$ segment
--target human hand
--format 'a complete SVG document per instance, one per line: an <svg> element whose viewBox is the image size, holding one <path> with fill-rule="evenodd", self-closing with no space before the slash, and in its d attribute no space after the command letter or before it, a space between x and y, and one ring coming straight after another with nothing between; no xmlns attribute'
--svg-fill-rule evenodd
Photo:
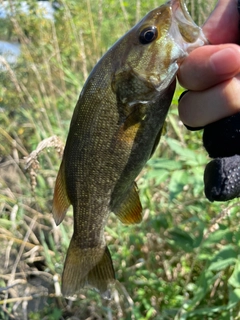
<svg viewBox="0 0 240 320"><path fill-rule="evenodd" d="M229 0L219 0L215 9L203 27L204 33L212 45L201 47L191 52L181 65L178 74L178 79L181 85L191 91L183 96L179 103L179 115L184 124L194 127L200 127L240 111L240 48L235 43L239 43L240 33L238 29L239 17L237 6L237 1Z"/></svg>
<svg viewBox="0 0 240 320"><path fill-rule="evenodd" d="M189 90L180 100L179 105L179 114L182 121L189 127L204 127L203 142L206 149L211 157L214 158L206 167L204 175L205 191L206 197L211 201L226 201L240 196L240 146L239 142L240 138L240 97L239 93L240 87L240 50L238 46L234 44L239 42L239 16L237 8L237 1L225 0L219 0L217 6L203 28L205 35L213 45L200 48L192 52L185 60L181 66L179 72L179 80L181 84Z"/></svg>

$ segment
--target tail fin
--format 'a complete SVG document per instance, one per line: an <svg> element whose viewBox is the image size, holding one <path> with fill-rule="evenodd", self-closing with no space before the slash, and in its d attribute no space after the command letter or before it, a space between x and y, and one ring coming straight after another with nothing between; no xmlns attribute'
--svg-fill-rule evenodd
<svg viewBox="0 0 240 320"><path fill-rule="evenodd" d="M80 289L87 285L88 285L98 290L101 294L103 298L107 299L111 299L111 287L115 281L115 277L114 270L110 253L107 247L99 247L83 249L79 248L75 239L73 235L73 237L68 250L63 273L62 280L62 292L64 296L72 296L80 291Z"/></svg>

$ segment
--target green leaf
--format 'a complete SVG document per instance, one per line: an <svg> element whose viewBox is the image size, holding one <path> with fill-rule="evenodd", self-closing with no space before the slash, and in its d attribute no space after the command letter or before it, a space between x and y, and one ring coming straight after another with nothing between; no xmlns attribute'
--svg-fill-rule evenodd
<svg viewBox="0 0 240 320"><path fill-rule="evenodd" d="M233 306L237 304L238 302L239 304L240 298L240 288L237 288L230 292L229 299L228 307L229 309L235 307Z"/></svg>
<svg viewBox="0 0 240 320"><path fill-rule="evenodd" d="M209 270L219 271L225 269L230 266L235 264L236 260L235 258L231 258L223 260L222 260L211 263L210 267L209 265Z"/></svg>
<svg viewBox="0 0 240 320"><path fill-rule="evenodd" d="M229 284L236 288L240 288L240 261L237 261L235 265L234 271L233 272L231 276L228 281Z"/></svg>
<svg viewBox="0 0 240 320"><path fill-rule="evenodd" d="M219 244L219 242L226 240L231 242L232 236L232 232L227 228L223 229L220 229L215 232L211 233L205 241L204 240L203 247L208 247L212 245Z"/></svg>
<svg viewBox="0 0 240 320"><path fill-rule="evenodd" d="M76 76L76 74L75 74L68 69L65 68L64 71L65 77L64 79L65 81L74 85L78 88L79 88L79 80Z"/></svg>
<svg viewBox="0 0 240 320"><path fill-rule="evenodd" d="M217 271L222 270L232 265L235 265L237 257L237 253L233 245L229 245L224 247L218 252L216 254L213 258L209 267L209 270L215 270Z"/></svg>
<svg viewBox="0 0 240 320"><path fill-rule="evenodd" d="M8 228L12 226L12 224L13 226L15 222L13 221L12 221L2 218L0 218L0 226L6 228Z"/></svg>
<svg viewBox="0 0 240 320"><path fill-rule="evenodd" d="M220 313L221 311L221 316L221 320L223 320L222 316L223 316L222 312L225 311L227 311L227 307L225 306L212 306L214 307L209 307L198 309L195 310L187 313L186 315L187 315L186 319L189 319L194 316L204 316L204 315L209 317L214 315L214 313ZM220 318L213 318L216 319L220 319ZM228 319L230 318L226 318L224 319ZM194 319L196 319L195 317ZM203 319L205 319L204 317Z"/></svg>
<svg viewBox="0 0 240 320"><path fill-rule="evenodd" d="M191 159L196 161L196 151L193 151L187 148L183 148L182 144L178 141L174 139L170 138L166 138L166 140L172 150L177 154L185 159Z"/></svg>
<svg viewBox="0 0 240 320"><path fill-rule="evenodd" d="M105 226L105 230L115 239L118 239L119 238L119 234L118 236L117 232L114 231L114 230L107 226Z"/></svg>
<svg viewBox="0 0 240 320"><path fill-rule="evenodd" d="M167 179L169 175L169 171L165 170L157 169L159 170L150 170L146 175L146 179L155 179L155 184L159 184L166 180Z"/></svg>
<svg viewBox="0 0 240 320"><path fill-rule="evenodd" d="M176 198L177 195L182 192L184 186L187 184L188 180L188 175L187 171L183 170L179 171L176 171L172 173L169 185L170 199L171 200L175 198Z"/></svg>
<svg viewBox="0 0 240 320"><path fill-rule="evenodd" d="M185 309L191 310L197 305L198 305L208 292L209 291L211 286L214 282L216 278L211 271L207 270L203 270L200 276L197 281L197 288L195 292L195 294L192 300L188 301L185 305Z"/></svg>
<svg viewBox="0 0 240 320"><path fill-rule="evenodd" d="M150 167L151 165L151 169L166 169L170 171L173 171L178 169L182 169L182 163L178 161L162 158L154 158L150 160L149 161L148 163Z"/></svg>
<svg viewBox="0 0 240 320"><path fill-rule="evenodd" d="M204 224L200 222L194 233L195 237L194 235L194 248L199 248L197 247L201 246L203 238L204 232Z"/></svg>
<svg viewBox="0 0 240 320"><path fill-rule="evenodd" d="M185 231L178 228L173 229L175 230L170 230L169 233L170 238L174 245L181 248L185 251L188 252L192 252L194 247L194 241L192 237L186 232Z"/></svg>

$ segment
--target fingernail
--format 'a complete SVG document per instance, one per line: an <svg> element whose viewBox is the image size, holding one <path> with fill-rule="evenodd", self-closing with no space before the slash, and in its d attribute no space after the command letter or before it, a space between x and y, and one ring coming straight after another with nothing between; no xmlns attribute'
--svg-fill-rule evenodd
<svg viewBox="0 0 240 320"><path fill-rule="evenodd" d="M209 60L214 72L218 75L224 75L231 74L238 70L240 66L238 65L237 56L236 50L235 50L231 48L225 48L225 49L218 51L211 56ZM239 52L239 57L240 55L240 50ZM240 59L239 62L240 64Z"/></svg>
<svg viewBox="0 0 240 320"><path fill-rule="evenodd" d="M198 131L204 129L204 126L198 127L192 127L185 124L183 125L190 131Z"/></svg>
<svg viewBox="0 0 240 320"><path fill-rule="evenodd" d="M178 100L179 103L182 98L189 90L185 90L187 91L183 91L179 97Z"/></svg>

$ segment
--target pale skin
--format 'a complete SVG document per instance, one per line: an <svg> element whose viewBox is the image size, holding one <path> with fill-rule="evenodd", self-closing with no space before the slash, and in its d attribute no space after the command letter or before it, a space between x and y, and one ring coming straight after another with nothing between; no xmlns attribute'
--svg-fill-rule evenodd
<svg viewBox="0 0 240 320"><path fill-rule="evenodd" d="M182 86L190 91L184 95L179 103L179 115L181 120L187 125L191 127L201 127L225 117L240 112L240 46L237 45L240 41L239 21L240 17L237 8L237 0L219 0L215 9L202 28L211 45L198 48L191 53L184 61L180 67L178 74L179 81Z"/></svg>

